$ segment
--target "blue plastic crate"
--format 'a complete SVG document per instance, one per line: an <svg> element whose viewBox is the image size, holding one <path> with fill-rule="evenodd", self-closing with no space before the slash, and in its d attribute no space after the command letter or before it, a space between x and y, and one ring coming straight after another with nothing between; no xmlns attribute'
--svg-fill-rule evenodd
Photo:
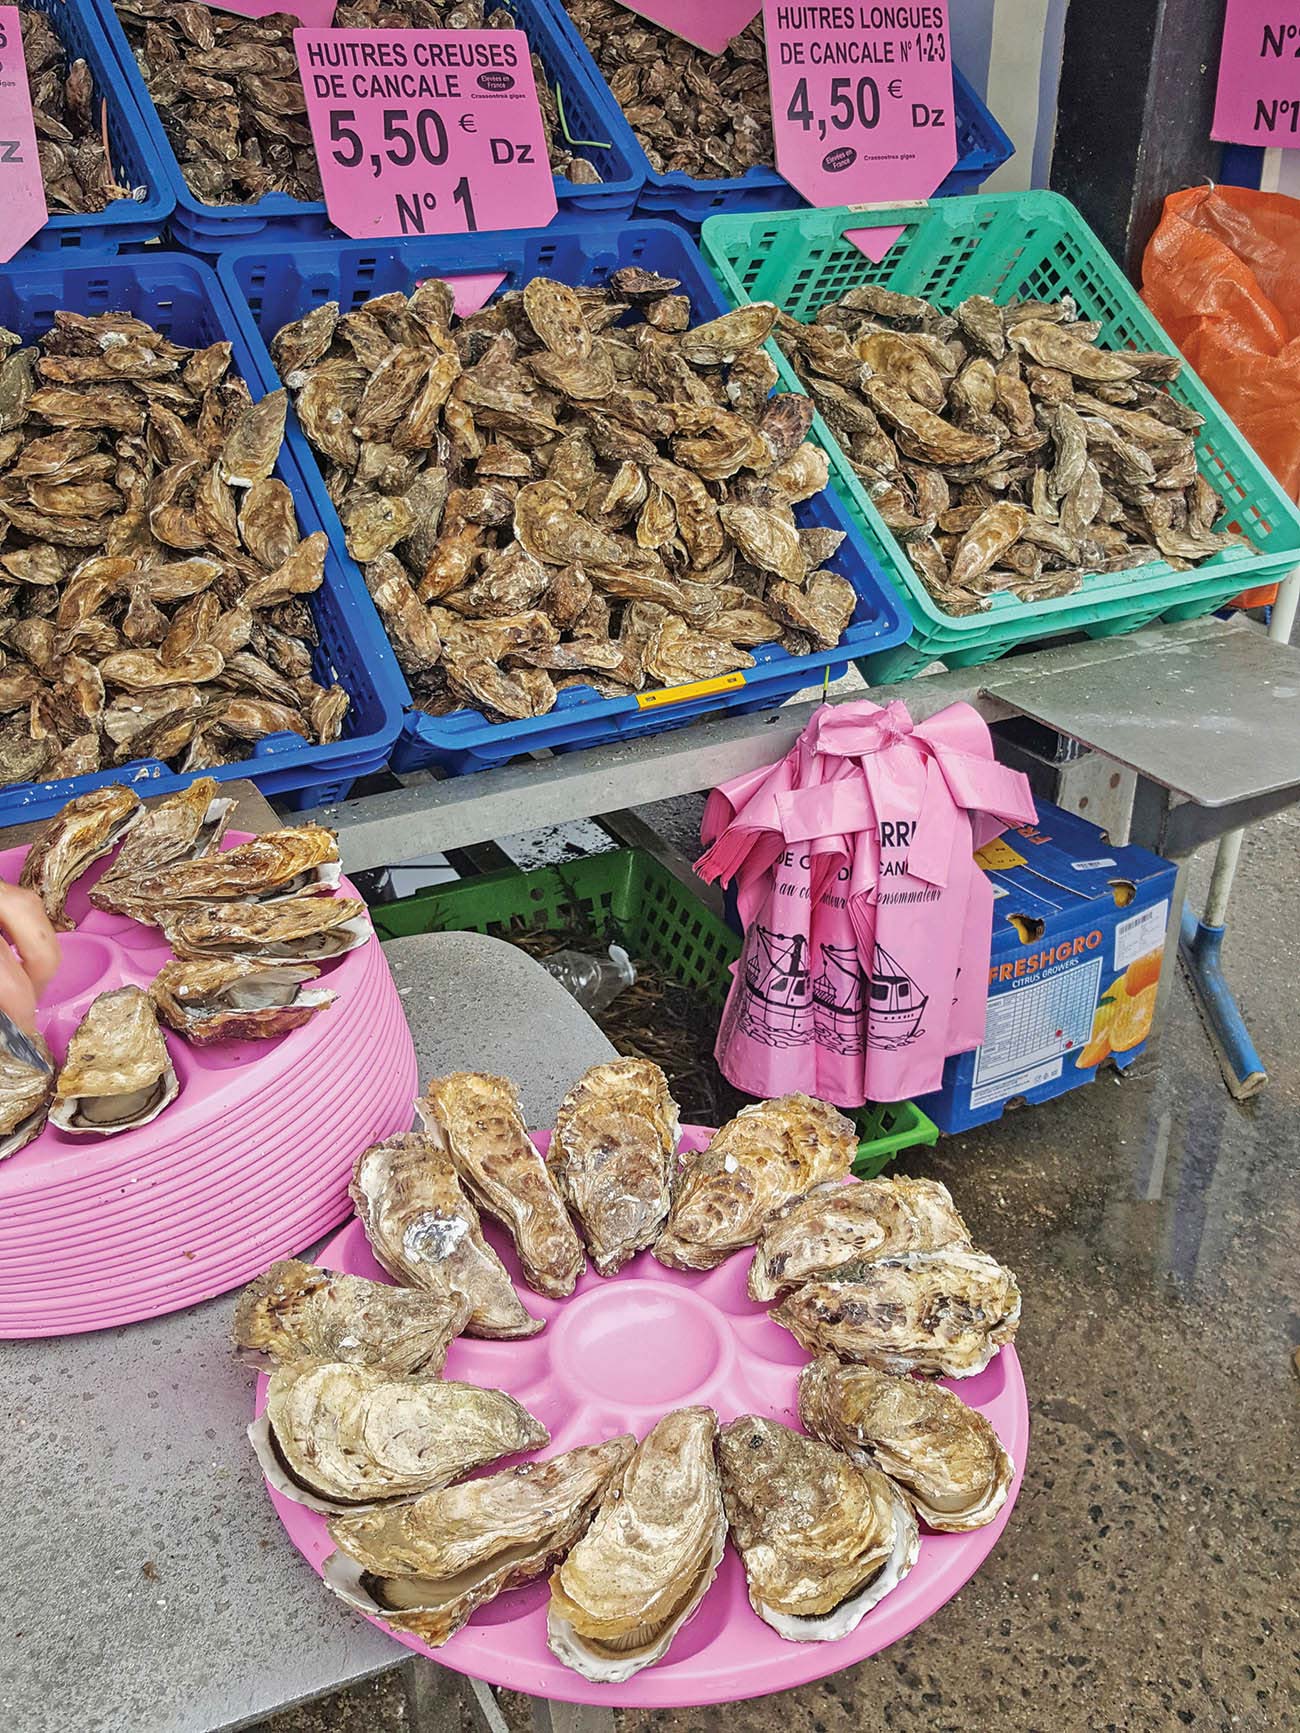
<svg viewBox="0 0 1300 1733"><path fill-rule="evenodd" d="M329 553L323 586L308 599L320 634L312 674L321 684L341 683L352 699L342 740L328 745L308 744L291 731L271 735L256 744L248 760L206 772L221 780L249 778L265 793L285 797L292 806L307 807L342 797L354 779L384 767L400 725L404 686L376 612L354 565ZM123 310L144 319L181 344L202 346L225 338L233 343L232 365L257 393L260 378L251 350L212 271L195 259L157 251L118 258L16 261L0 270L0 324L31 340L49 330L59 309L91 314ZM156 760L136 760L108 771L51 782L17 784L0 788L0 824L50 815L76 794L107 783L132 782L148 795L168 793L188 785L196 773L178 774ZM297 460L285 449L274 471L291 490L303 535L325 528Z"/></svg>
<svg viewBox="0 0 1300 1733"><path fill-rule="evenodd" d="M394 290L408 291L422 277L504 270L506 290L541 274L576 284L599 284L621 266L638 265L679 278L699 319L720 315L727 307L696 246L679 227L640 220L634 226L560 222L547 229L418 241L315 243L278 254L264 248L242 247L223 254L218 269L267 385L277 381L265 344L281 326L322 302L336 299L345 311L372 296ZM842 505L829 490L795 509L801 525L837 528L848 533L834 566L853 582L859 598L853 621L836 649L793 658L777 646L761 647L741 689L696 697L668 707L642 710L634 698L603 699L592 688L565 689L552 713L520 722L494 723L469 708L439 719L411 710L392 762L399 771L437 764L453 774L478 770L535 749L587 746L674 727L701 713L761 710L822 679L824 670L841 671L854 656L900 642L909 630L875 560L858 538ZM315 460L291 413L289 436L335 546L343 547L342 532Z"/></svg>
<svg viewBox="0 0 1300 1733"><path fill-rule="evenodd" d="M573 60L561 26L540 0L501 0L515 15L561 95L567 127L572 138L610 146L589 152L603 179L592 187L555 176L555 188L562 215L592 214L610 220L632 214L644 171L644 159L606 85ZM143 126L162 163L174 205L169 228L176 240L192 251L212 258L228 245L245 243L264 236L288 245L301 239L344 238L329 222L324 203L300 201L276 192L251 202L223 205L204 203L192 193L110 0L81 0L95 8Z"/></svg>
<svg viewBox="0 0 1300 1733"><path fill-rule="evenodd" d="M666 174L655 171L616 102L620 139L644 180L637 204L638 214L675 218L694 229L717 212L763 212L804 207L806 200L771 167L755 166L739 177L699 180L679 171ZM1014 145L960 70L954 64L953 73L958 162L936 193L936 197L978 192L985 179L1014 154ZM554 13L567 38L574 60L599 82L608 101L614 102L609 86L561 0L542 0Z"/></svg>
<svg viewBox="0 0 1300 1733"><path fill-rule="evenodd" d="M135 103L101 25L90 4L74 5L61 0L24 0L30 8L47 14L70 59L84 58L92 74L97 99L105 101L109 143L114 170L121 183L139 191L139 198L112 201L103 212L92 214L52 213L44 226L19 252L24 261L36 255L76 250L83 255L112 255L127 246L145 242L160 234L174 204L166 170L153 142L137 124Z"/></svg>

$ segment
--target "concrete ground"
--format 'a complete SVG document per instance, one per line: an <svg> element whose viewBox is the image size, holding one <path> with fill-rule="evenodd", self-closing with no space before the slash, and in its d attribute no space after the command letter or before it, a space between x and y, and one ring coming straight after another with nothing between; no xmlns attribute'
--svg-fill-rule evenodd
<svg viewBox="0 0 1300 1733"><path fill-rule="evenodd" d="M1297 900L1300 818L1292 813L1260 827L1246 843L1225 962L1271 1077L1267 1091L1245 1106L1228 1098L1185 983L1176 989L1158 1057L1139 1075L1115 1076L904 1161L898 1171L934 1175L950 1185L977 1238L1018 1272L1026 1303L1018 1345L1030 1393L1033 1435L1023 1492L1000 1543L976 1578L925 1626L869 1662L792 1693L715 1710L621 1714L621 1733L916 1733L1283 1733L1300 1725L1300 1388L1291 1357L1300 1342L1300 921ZM397 1673L265 1723L265 1733L396 1733L409 1725ZM528 1726L522 1703L503 1701L513 1731ZM689 812L675 826L689 847Z"/></svg>

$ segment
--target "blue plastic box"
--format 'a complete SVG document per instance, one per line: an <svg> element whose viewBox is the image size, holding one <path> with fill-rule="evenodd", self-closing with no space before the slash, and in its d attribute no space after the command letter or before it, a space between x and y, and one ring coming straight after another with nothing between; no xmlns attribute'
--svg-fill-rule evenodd
<svg viewBox="0 0 1300 1733"><path fill-rule="evenodd" d="M599 284L620 266L637 265L677 277L690 297L698 321L728 310L695 245L675 225L638 221L635 225L555 224L545 230L504 232L436 241L324 242L297 247L290 254L246 246L223 254L218 268L267 387L278 382L265 344L280 327L325 300L337 300L345 311L374 295L410 288L423 278L498 270L507 273L503 289L516 288L539 274L576 284ZM848 534L833 566L853 583L859 599L852 622L836 649L794 658L776 645L759 648L743 686L645 710L634 697L602 698L589 686L562 691L553 712L521 722L495 723L469 708L438 719L411 709L392 763L401 772L436 764L453 775L478 770L536 749L582 747L674 727L704 712L765 710L801 689L842 672L854 655L900 642L909 629L874 560L858 538L843 507L829 490L795 509L800 525L837 528ZM343 549L342 532L316 461L291 412L289 437L335 547Z"/></svg>
<svg viewBox="0 0 1300 1733"><path fill-rule="evenodd" d="M917 1098L917 1105L948 1134L999 1118L1010 1102L1043 1102L1092 1081L1104 1062L1125 1070L1145 1049L1176 874L1175 865L1139 847L1111 845L1102 830L1047 803L1039 803L1037 824L1015 827L976 855L992 882L995 900L985 1039L979 1050L947 1059L940 1091Z"/></svg>
<svg viewBox="0 0 1300 1733"><path fill-rule="evenodd" d="M267 194L256 201L225 205L205 203L192 194L110 0L81 0L84 5L95 7L140 121L163 166L174 205L169 228L177 241L192 251L211 257L227 246L271 235L287 246L309 238L342 237L329 222L323 202L303 202L280 193ZM572 58L561 27L540 0L501 0L515 15L545 67L548 79L558 86L571 138L610 146L591 153L603 177L600 185L587 185L554 177L561 214L590 213L609 220L632 213L644 173L642 153L627 150L625 121L606 86Z"/></svg>
<svg viewBox="0 0 1300 1733"><path fill-rule="evenodd" d="M755 166L739 177L700 180L679 171L665 174L653 169L562 0L541 0L555 15L568 40L573 59L599 83L607 100L614 104L621 142L644 181L637 202L638 214L675 218L696 230L707 217L723 212L762 212L803 207L806 201L773 167ZM937 191L936 197L977 192L986 178L1014 155L1014 145L957 66L952 67L958 162Z"/></svg>
<svg viewBox="0 0 1300 1733"><path fill-rule="evenodd" d="M112 164L120 182L139 192L139 198L112 201L102 212L90 214L52 213L43 228L19 251L21 259L75 250L82 254L109 255L159 236L174 204L166 169L152 140L137 123L136 105L90 0L80 5L58 0L24 0L30 8L47 14L70 59L84 58L92 74L97 99L104 101Z"/></svg>
<svg viewBox="0 0 1300 1733"><path fill-rule="evenodd" d="M204 772L222 780L249 778L262 790L300 808L343 797L355 778L383 768L400 726L404 683L369 596L354 566L331 552L326 561L324 584L309 599L321 641L314 658L313 677L325 686L338 681L352 698L342 740L328 745L309 744L292 731L271 735L256 743L248 760ZM0 324L31 340L49 330L59 309L91 314L122 310L144 319L178 343L201 346L226 338L233 342L232 366L258 395L259 381L255 361L213 272L195 259L156 251L147 255L61 262L19 260L0 270ZM167 794L188 785L199 772L179 775L157 760L136 760L108 771L50 782L16 784L0 788L0 823L14 823L52 814L74 796L106 783L132 782L146 795ZM303 535L325 528L297 462L286 447L274 471L291 490Z"/></svg>

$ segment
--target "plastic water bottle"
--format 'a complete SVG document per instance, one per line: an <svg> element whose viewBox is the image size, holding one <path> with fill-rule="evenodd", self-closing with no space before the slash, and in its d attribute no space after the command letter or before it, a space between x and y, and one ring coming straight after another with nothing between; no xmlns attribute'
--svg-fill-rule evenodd
<svg viewBox="0 0 1300 1733"><path fill-rule="evenodd" d="M572 949L561 950L542 960L543 966L574 998L589 1015L595 1016L609 1005L619 993L636 981L636 971L626 950L612 943L606 957L594 956Z"/></svg>

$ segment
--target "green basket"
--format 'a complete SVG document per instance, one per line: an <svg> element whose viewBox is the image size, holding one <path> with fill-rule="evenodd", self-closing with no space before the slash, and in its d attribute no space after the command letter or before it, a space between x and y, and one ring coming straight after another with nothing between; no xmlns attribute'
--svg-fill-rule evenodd
<svg viewBox="0 0 1300 1733"><path fill-rule="evenodd" d="M650 959L665 973L721 1010L730 986L730 967L742 950L739 936L651 854L632 849L601 853L556 866L527 870L509 869L433 888L371 911L381 939L427 932L474 931L506 939L523 931L589 928L599 937L616 937L629 951ZM911 1103L866 1107L854 1116L863 1135L853 1169L859 1178L873 1177L904 1147L935 1142L938 1128Z"/></svg>
<svg viewBox="0 0 1300 1733"><path fill-rule="evenodd" d="M865 225L861 207L713 217L702 226L702 249L733 304L768 299L801 320L852 288L874 282L951 305L976 292L1000 301L1073 295L1084 318L1098 320L1108 346L1177 351L1076 209L1059 194L1035 191L951 198L889 210L888 219L906 231L877 265L843 236ZM862 668L873 681L906 678L936 659L954 667L990 661L1020 643L1077 632L1103 637L1157 620L1192 618L1218 607L1244 588L1266 581L1300 564L1300 514L1191 369L1185 368L1172 390L1206 418L1196 443L1201 470L1228 506L1228 516L1258 551L1247 556L1228 551L1186 573L1161 561L1120 573L1089 574L1075 595L1030 603L999 592L986 613L958 618L939 610L879 515L836 440L819 416L815 423L831 455L833 483L910 611L915 630L906 644L863 659ZM774 342L768 346L784 381L796 390L800 382Z"/></svg>

